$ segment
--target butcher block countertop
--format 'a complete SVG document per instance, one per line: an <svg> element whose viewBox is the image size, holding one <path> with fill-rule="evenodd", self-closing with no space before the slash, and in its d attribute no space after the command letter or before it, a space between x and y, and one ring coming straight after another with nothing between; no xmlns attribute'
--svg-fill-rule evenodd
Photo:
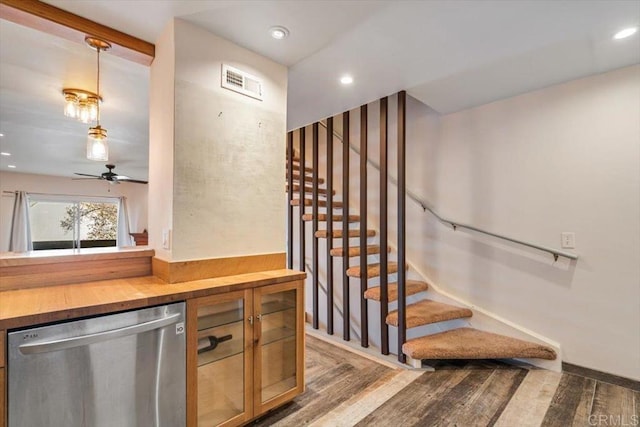
<svg viewBox="0 0 640 427"><path fill-rule="evenodd" d="M299 271L281 269L169 284L157 277L150 275L41 287L7 290L0 292L0 330L23 327L87 316L97 315L179 301L227 292L305 279L306 274ZM149 256L144 250L129 250L112 253L108 255L84 252L80 255L50 254L52 257L11 255L3 254L0 258L0 266L8 268L36 264L47 263L53 259L55 263L73 262L79 258L98 256L116 257Z"/></svg>
<svg viewBox="0 0 640 427"><path fill-rule="evenodd" d="M102 260L119 259L154 256L154 250L147 247L124 247L120 248L110 247L100 247L96 248L70 249L46 250L32 251L19 253L9 252L0 252L0 267L49 264L64 262L79 262L93 260Z"/></svg>

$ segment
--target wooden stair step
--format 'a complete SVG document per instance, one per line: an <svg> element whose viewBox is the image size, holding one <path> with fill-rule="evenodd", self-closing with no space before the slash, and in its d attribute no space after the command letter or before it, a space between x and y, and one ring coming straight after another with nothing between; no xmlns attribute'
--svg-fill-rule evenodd
<svg viewBox="0 0 640 427"><path fill-rule="evenodd" d="M367 278L372 278L380 276L380 264L371 264L367 266ZM358 278L361 277L361 271L360 266L355 266L347 269L346 274L350 277L354 277ZM389 262L387 269L388 274L392 274L398 272L398 266L396 262Z"/></svg>
<svg viewBox="0 0 640 427"><path fill-rule="evenodd" d="M360 255L360 246L347 247L347 253L348 257L355 257ZM367 255L380 254L380 245L368 245L366 249ZM338 247L330 250L330 256L343 257L345 256L345 252L343 247ZM388 247L389 252L392 250Z"/></svg>
<svg viewBox="0 0 640 427"><path fill-rule="evenodd" d="M327 214L322 213L318 213L318 221L326 222L327 220ZM305 221L312 221L313 219L313 214L303 214L301 218ZM360 218L358 215L349 215L349 222L359 222ZM333 215L333 221L336 222L342 222L344 216L340 215Z"/></svg>
<svg viewBox="0 0 640 427"><path fill-rule="evenodd" d="M333 208L335 209L339 209L343 207L343 203L340 201L333 201ZM297 198L291 200L291 206L300 206L300 200L301 199ZM305 198L304 201L304 205L307 206L313 206L312 199L309 199ZM327 205L327 201L325 200L318 200L318 206L321 207L326 207Z"/></svg>
<svg viewBox="0 0 640 427"><path fill-rule="evenodd" d="M431 300L423 300L413 304L407 305L406 310L406 327L410 328L450 320L470 317L474 314L467 308L455 306ZM386 323L392 326L398 326L398 311L396 310L389 313L386 319Z"/></svg>
<svg viewBox="0 0 640 427"><path fill-rule="evenodd" d="M318 193L321 195L326 195L328 194L328 190L324 188L318 188ZM305 186L305 193L307 194L311 194L314 188ZM298 184L294 184L293 187L294 192L298 192L300 191L300 187ZM285 184L285 191L287 191L289 186ZM334 196L336 193L334 189L333 194Z"/></svg>
<svg viewBox="0 0 640 427"><path fill-rule="evenodd" d="M293 159L291 159L295 162L299 162L300 161L300 157L299 155L300 153L298 149L294 149ZM285 163L288 159L288 154L285 153Z"/></svg>
<svg viewBox="0 0 640 427"><path fill-rule="evenodd" d="M428 285L426 282L414 280L406 280L406 294L407 296L419 293L428 290ZM380 287L372 287L367 289L364 295L365 298L377 301L381 301L381 292ZM387 291L388 299L389 302L397 300L398 296L397 283L389 283Z"/></svg>
<svg viewBox="0 0 640 427"><path fill-rule="evenodd" d="M321 238L328 238L328 230L318 230L315 234L316 237ZM343 230L339 229L333 231L333 238L343 238ZM349 230L348 237L360 237L360 230ZM375 230L366 230L367 237L372 237L376 235Z"/></svg>
<svg viewBox="0 0 640 427"><path fill-rule="evenodd" d="M295 171L300 171L301 167L301 166L298 159L294 159L293 168L291 168ZM305 172L312 173L313 171L313 169L314 168L305 166ZM286 169L288 169L288 165L287 164Z"/></svg>
<svg viewBox="0 0 640 427"><path fill-rule="evenodd" d="M403 353L414 359L492 359L515 358L535 358L553 360L557 357L555 351L551 348L543 345L471 328L461 328L409 340L403 346Z"/></svg>
<svg viewBox="0 0 640 427"><path fill-rule="evenodd" d="M293 179L296 181L300 181L300 177L301 178L299 173L293 173ZM307 182L311 182L313 181L313 177L305 174L304 179ZM318 178L318 183L320 184L322 184L326 181L322 178Z"/></svg>

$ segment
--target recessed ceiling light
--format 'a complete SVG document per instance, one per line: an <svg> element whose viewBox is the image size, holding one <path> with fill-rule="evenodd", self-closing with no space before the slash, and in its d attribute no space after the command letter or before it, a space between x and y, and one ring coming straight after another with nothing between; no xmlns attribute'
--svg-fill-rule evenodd
<svg viewBox="0 0 640 427"><path fill-rule="evenodd" d="M286 28L282 26L275 26L271 28L270 28L269 32L270 34L274 39L281 40L289 36L289 30Z"/></svg>
<svg viewBox="0 0 640 427"><path fill-rule="evenodd" d="M0 137L3 137L5 135L2 133L0 133Z"/></svg>
<svg viewBox="0 0 640 427"><path fill-rule="evenodd" d="M0 155L5 156L10 156L11 154L12 153L4 152L0 152Z"/></svg>
<svg viewBox="0 0 640 427"><path fill-rule="evenodd" d="M353 77L349 75L345 75L340 78L340 83L342 83L344 85L348 85L353 83Z"/></svg>
<svg viewBox="0 0 640 427"><path fill-rule="evenodd" d="M11 168L12 168L12 169L17 167L14 165L9 165L6 167Z"/></svg>
<svg viewBox="0 0 640 427"><path fill-rule="evenodd" d="M637 27L631 27L622 30L618 32L614 35L614 39L618 40L626 38L636 33L638 29Z"/></svg>

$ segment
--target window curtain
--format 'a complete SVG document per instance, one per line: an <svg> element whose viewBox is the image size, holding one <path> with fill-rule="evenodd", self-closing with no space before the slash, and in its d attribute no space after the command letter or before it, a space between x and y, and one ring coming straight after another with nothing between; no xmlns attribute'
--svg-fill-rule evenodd
<svg viewBox="0 0 640 427"><path fill-rule="evenodd" d="M126 197L119 197L118 212L118 217L117 236L116 245L119 247L128 246L132 246L133 244L132 238L130 234L130 230L128 216Z"/></svg>
<svg viewBox="0 0 640 427"><path fill-rule="evenodd" d="M29 219L29 213L28 194L23 191L16 191L15 196L14 207L13 211L9 250L13 252L24 252L33 250L33 245L31 237L31 233Z"/></svg>

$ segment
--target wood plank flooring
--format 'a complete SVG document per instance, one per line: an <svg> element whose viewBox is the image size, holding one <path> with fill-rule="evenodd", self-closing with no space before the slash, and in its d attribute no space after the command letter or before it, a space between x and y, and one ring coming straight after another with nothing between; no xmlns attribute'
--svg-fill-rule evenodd
<svg viewBox="0 0 640 427"><path fill-rule="evenodd" d="M257 426L299 426L304 425L333 427L342 426L424 427L435 426L489 426L512 427L539 426L561 427L572 426L640 426L640 384L631 380L629 388L570 373L559 373L515 366L496 361L440 361L434 364L436 372L429 372L394 369L307 335L306 340L306 391L292 402L251 423Z"/></svg>

